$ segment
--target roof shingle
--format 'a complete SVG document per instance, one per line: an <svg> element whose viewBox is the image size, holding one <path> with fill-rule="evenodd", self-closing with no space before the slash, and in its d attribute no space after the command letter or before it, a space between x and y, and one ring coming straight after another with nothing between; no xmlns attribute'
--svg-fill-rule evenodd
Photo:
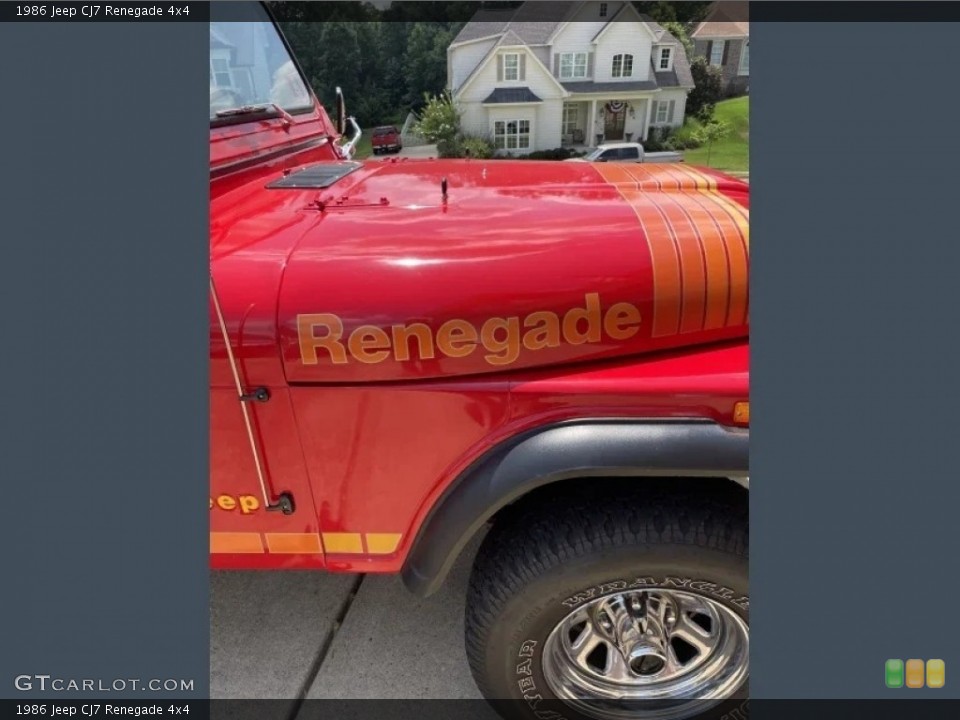
<svg viewBox="0 0 960 720"><path fill-rule="evenodd" d="M548 1L526 2L518 8L505 10L481 10L465 25L452 44L456 44L486 37L498 36L497 41L460 86L461 88L474 75L496 48L506 45L543 45L580 4L567 2ZM673 35L647 15L640 15L640 19L652 32L658 45L671 45L675 47L673 69L668 72L657 72L651 59L652 79L647 81L598 83L590 81L560 82L570 92L585 93L655 90L659 88L693 88L694 82L684 47ZM500 100L497 89L485 102L537 102L541 101L527 88L521 88L532 95L535 100ZM611 21L624 14L625 6Z"/></svg>
<svg viewBox="0 0 960 720"><path fill-rule="evenodd" d="M542 99L535 94L527 87L501 87L495 89L483 102L484 104L499 103L527 103L542 102Z"/></svg>

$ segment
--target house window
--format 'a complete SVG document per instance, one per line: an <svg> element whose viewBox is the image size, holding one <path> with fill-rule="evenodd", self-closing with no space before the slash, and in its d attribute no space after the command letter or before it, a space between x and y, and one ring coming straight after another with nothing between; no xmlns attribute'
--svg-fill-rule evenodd
<svg viewBox="0 0 960 720"><path fill-rule="evenodd" d="M233 86L228 59L213 57L210 60L210 82L211 86L229 88Z"/></svg>
<svg viewBox="0 0 960 720"><path fill-rule="evenodd" d="M560 56L560 78L587 78L587 53L565 53Z"/></svg>
<svg viewBox="0 0 960 720"><path fill-rule="evenodd" d="M572 135L575 130L578 129L579 115L579 109L577 105L572 103L565 103L563 107L562 132L563 136Z"/></svg>
<svg viewBox="0 0 960 720"><path fill-rule="evenodd" d="M519 80L519 54L514 53L504 55L504 80Z"/></svg>
<svg viewBox="0 0 960 720"><path fill-rule="evenodd" d="M606 17L608 9L608 3L600 3L599 8L599 17Z"/></svg>
<svg viewBox="0 0 960 720"><path fill-rule="evenodd" d="M668 120L668 116L669 104L666 102L657 102L655 121L658 124L666 123Z"/></svg>
<svg viewBox="0 0 960 720"><path fill-rule="evenodd" d="M749 75L749 40L745 40L744 43L740 62L739 75Z"/></svg>
<svg viewBox="0 0 960 720"><path fill-rule="evenodd" d="M612 67L612 77L632 77L633 59L633 55L627 54L619 54L614 56Z"/></svg>
<svg viewBox="0 0 960 720"><path fill-rule="evenodd" d="M495 147L499 149L526 149L530 147L530 120L506 120L494 122L494 137Z"/></svg>
<svg viewBox="0 0 960 720"><path fill-rule="evenodd" d="M722 64L725 46L725 40L715 40L712 44L712 48L709 62L711 65L718 66Z"/></svg>
<svg viewBox="0 0 960 720"><path fill-rule="evenodd" d="M662 48L660 52L659 65L659 70L669 70L671 67L671 57L672 53L670 48Z"/></svg>

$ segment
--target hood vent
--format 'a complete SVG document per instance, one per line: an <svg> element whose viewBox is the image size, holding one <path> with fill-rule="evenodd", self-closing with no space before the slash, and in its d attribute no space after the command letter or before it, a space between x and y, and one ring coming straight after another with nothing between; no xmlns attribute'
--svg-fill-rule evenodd
<svg viewBox="0 0 960 720"><path fill-rule="evenodd" d="M316 189L329 187L347 175L363 166L361 162L328 162L310 166L288 174L266 186L269 189L283 188L292 189Z"/></svg>

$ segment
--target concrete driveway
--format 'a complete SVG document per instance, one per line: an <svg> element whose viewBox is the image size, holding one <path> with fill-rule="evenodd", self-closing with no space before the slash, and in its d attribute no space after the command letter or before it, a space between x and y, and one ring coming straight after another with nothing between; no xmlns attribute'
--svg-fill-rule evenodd
<svg viewBox="0 0 960 720"><path fill-rule="evenodd" d="M476 540L464 553L440 592L422 601L405 589L399 576L335 575L316 572L239 572L217 571L211 573L211 699L279 699L289 701L288 718L304 699L480 699L469 670L463 646L463 612L470 565L480 540Z"/></svg>
<svg viewBox="0 0 960 720"><path fill-rule="evenodd" d="M433 157L437 157L437 148L435 144L429 144L431 145L411 146L404 146L398 155L400 157L420 158Z"/></svg>

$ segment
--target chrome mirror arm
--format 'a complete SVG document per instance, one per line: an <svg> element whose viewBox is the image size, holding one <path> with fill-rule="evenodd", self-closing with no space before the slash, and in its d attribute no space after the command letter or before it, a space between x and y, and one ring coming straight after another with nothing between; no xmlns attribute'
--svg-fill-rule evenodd
<svg viewBox="0 0 960 720"><path fill-rule="evenodd" d="M346 159L351 159L353 155L356 146L362 134L362 131L353 116L346 118L353 127L354 134L347 142L340 146L341 149Z"/></svg>

